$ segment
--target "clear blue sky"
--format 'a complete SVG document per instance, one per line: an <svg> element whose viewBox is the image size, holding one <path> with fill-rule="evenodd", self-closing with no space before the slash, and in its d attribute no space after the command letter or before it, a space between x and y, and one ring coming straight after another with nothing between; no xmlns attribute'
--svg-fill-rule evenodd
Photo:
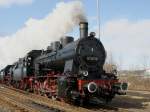
<svg viewBox="0 0 150 112"><path fill-rule="evenodd" d="M19 5L13 4L9 6L0 6L0 37L3 37L3 35L10 35L14 33L19 29L23 27L25 22L30 18L40 19L44 18L47 14L53 10L58 2L63 1L67 2L72 0L33 0L33 3L29 4ZM105 24L109 22L109 21L125 19L129 21L128 23L137 23L144 20L149 20L150 18L150 13L149 15L150 7L150 0L100 0L100 15L101 27L105 26ZM82 0L82 1L84 5L85 11L89 20L90 28L95 27L97 23L95 19L92 19L96 17L96 0ZM124 63L125 62L124 66L129 65L131 65L134 61L134 63L139 64L137 61L139 59L137 59L133 61L133 58L132 58L121 56L122 58L129 58L126 63L124 59ZM102 41L106 44L110 42L112 38L102 38ZM118 52L118 49L113 49L113 50ZM115 54L117 55L121 53L121 52L117 53ZM111 45L115 44L117 44L112 42ZM132 47L137 47L135 46L129 46ZM105 46L110 47L112 46L107 46L107 45ZM145 54L148 55L149 57L149 54ZM146 35L149 36L150 36L150 35ZM119 46L114 46L117 47Z"/></svg>

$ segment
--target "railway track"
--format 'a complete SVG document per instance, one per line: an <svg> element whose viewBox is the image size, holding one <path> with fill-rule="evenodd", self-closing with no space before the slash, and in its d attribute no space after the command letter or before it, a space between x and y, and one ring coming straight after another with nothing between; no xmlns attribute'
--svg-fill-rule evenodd
<svg viewBox="0 0 150 112"><path fill-rule="evenodd" d="M102 105L104 104L99 105L83 107L79 107L68 104L63 102L55 101L52 100L48 98L34 94L26 92L26 91L19 90L14 88L3 85L0 89L0 100L3 100L7 102L11 105L16 109L20 111L21 112L48 112L46 111L53 112L117 112L129 112L128 110L115 107L113 107L109 105Z"/></svg>
<svg viewBox="0 0 150 112"><path fill-rule="evenodd" d="M26 102L26 104L35 105L36 105L35 109L36 108L40 106L42 109L42 107L44 108L45 107L50 109L48 110L52 110L50 111L55 112L55 109L58 112L80 112L78 111L85 112L92 112L87 109L81 107L77 107L64 103L65 102L54 101L45 97L40 96L38 95L27 93L27 92L12 88L5 86L1 86L4 87L0 89L0 95L2 92L2 95L6 95L5 96L10 98L11 97L17 98L21 100L21 101L25 100ZM0 97L4 97L2 96L0 96ZM42 111L43 110L39 111L42 112ZM37 110L36 112L38 112ZM5 93L7 94L4 94Z"/></svg>
<svg viewBox="0 0 150 112"><path fill-rule="evenodd" d="M92 111L97 112L133 112L126 109L115 107L110 105L100 104L98 105L93 106L85 107Z"/></svg>
<svg viewBox="0 0 150 112"><path fill-rule="evenodd" d="M8 105L12 108L13 108L13 111L22 112L40 112L40 111L27 105L26 106L23 102L26 100L22 100L20 97L16 98L18 97L14 97L14 95L10 95L10 94L4 91L0 91L0 98L1 102L2 102Z"/></svg>

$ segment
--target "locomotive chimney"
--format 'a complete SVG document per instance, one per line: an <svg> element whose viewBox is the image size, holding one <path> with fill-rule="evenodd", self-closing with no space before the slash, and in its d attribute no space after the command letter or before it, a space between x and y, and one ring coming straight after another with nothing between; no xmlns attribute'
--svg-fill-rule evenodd
<svg viewBox="0 0 150 112"><path fill-rule="evenodd" d="M80 22L80 38L83 38L88 37L88 22Z"/></svg>

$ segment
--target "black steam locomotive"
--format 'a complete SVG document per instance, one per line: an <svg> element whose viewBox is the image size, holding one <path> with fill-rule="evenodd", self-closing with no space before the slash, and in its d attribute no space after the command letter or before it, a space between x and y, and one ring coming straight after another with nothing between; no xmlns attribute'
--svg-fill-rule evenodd
<svg viewBox="0 0 150 112"><path fill-rule="evenodd" d="M47 50L33 50L24 57L19 59L18 61L11 65L9 65L2 70L1 71L0 78L1 82L10 85L12 85L17 88L34 92L34 93L43 95L60 100L67 100L77 102L81 102L88 101L94 98L108 102L112 100L116 94L122 95L126 93L125 91L127 88L127 83L121 82L120 83L115 73L106 73L103 67L106 57L106 53L104 48L101 42L95 37L95 33L91 32L88 36L88 22L80 22L80 38L74 42L74 38L67 36L58 41L53 42L50 46L47 47Z"/></svg>

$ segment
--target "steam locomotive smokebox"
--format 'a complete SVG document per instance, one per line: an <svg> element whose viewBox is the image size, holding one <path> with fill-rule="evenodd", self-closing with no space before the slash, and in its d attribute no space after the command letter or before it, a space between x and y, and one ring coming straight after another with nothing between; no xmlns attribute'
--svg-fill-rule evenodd
<svg viewBox="0 0 150 112"><path fill-rule="evenodd" d="M54 41L56 42L51 43L51 47L53 51L56 51L60 49L60 45L61 46L59 41Z"/></svg>
<svg viewBox="0 0 150 112"><path fill-rule="evenodd" d="M60 39L62 46L63 47L70 43L74 41L74 38L70 36L66 36L64 37L63 37Z"/></svg>
<svg viewBox="0 0 150 112"><path fill-rule="evenodd" d="M88 22L80 22L79 27L80 25L80 38L83 38L88 37Z"/></svg>

